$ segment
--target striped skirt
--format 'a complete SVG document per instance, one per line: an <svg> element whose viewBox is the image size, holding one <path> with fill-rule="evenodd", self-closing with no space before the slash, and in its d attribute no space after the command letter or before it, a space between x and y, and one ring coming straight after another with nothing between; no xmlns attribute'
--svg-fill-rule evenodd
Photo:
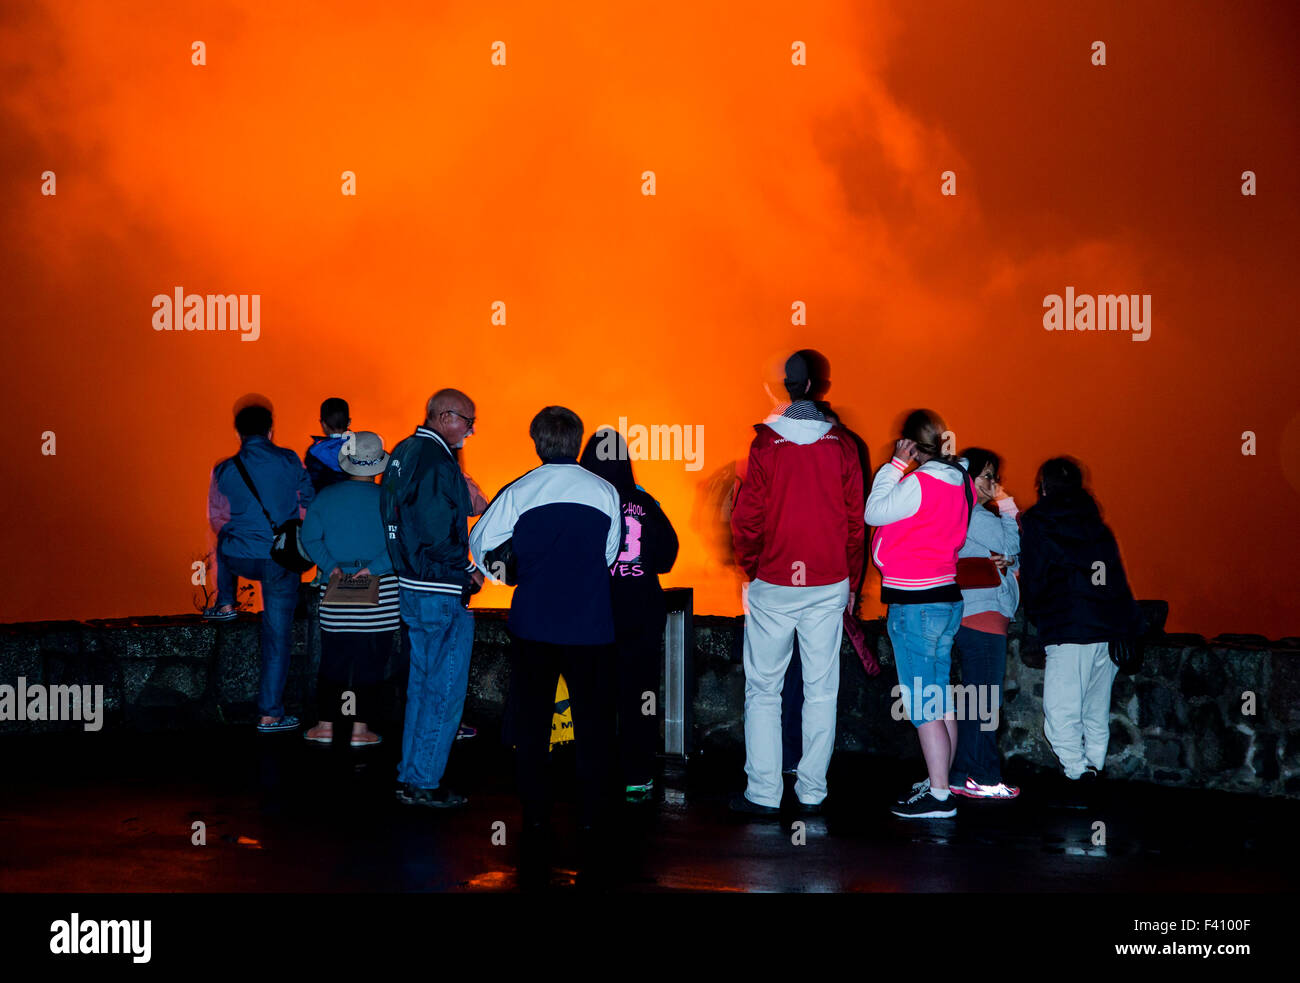
<svg viewBox="0 0 1300 983"><path fill-rule="evenodd" d="M379 579L378 605L319 605L320 625L322 632L379 632L396 630L400 625L399 592L398 578L394 575L383 575ZM321 591L323 597L326 587L322 584Z"/></svg>

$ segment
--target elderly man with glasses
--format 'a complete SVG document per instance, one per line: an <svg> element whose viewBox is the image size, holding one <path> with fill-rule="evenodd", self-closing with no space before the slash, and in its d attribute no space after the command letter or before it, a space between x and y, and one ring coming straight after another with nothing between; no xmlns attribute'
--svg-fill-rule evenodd
<svg viewBox="0 0 1300 983"><path fill-rule="evenodd" d="M473 638L473 619L467 607L469 597L480 588L484 580L469 558L468 516L473 512L470 493L455 453L474 429L474 404L462 391L442 388L427 401L425 423L393 449L381 486L381 503L387 546L399 581L401 617L410 637L410 666L397 798L405 804L452 809L466 804L466 798L440 785L457 732L466 695Z"/></svg>

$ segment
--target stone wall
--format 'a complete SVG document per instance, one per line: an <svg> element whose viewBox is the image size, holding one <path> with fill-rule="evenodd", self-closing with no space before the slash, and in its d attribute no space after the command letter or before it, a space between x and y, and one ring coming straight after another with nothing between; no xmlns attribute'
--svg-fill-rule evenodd
<svg viewBox="0 0 1300 983"><path fill-rule="evenodd" d="M1222 636L1209 641L1196 635L1154 635L1139 675L1118 677L1112 694L1109 774L1117 778L1300 798L1300 638L1270 642L1258 636ZM14 685L21 675L29 683L104 685L105 729L165 730L250 722L254 719L259 674L258 615L213 625L194 616L79 622L50 622L0 626L0 684ZM867 637L884 668L880 676L868 677L846 640L842 654L837 750L920 758L910 723L893 719L894 657L881 621L866 622ZM742 622L740 618L696 616L693 689L694 737L697 748L738 747L743 743ZM1020 622L1012 625L1000 740L1004 756L1047 768L1057 764L1042 733L1043 653ZM466 717L476 722L500 721L509 677L504 611L478 611ZM311 627L316 593L305 590L295 623L295 654L284 698L291 713L312 711L320 637ZM0 721L0 734L81 728L76 722ZM1146 603L1155 623L1162 625L1166 610L1157 602ZM396 691L389 687L387 717L397 713Z"/></svg>

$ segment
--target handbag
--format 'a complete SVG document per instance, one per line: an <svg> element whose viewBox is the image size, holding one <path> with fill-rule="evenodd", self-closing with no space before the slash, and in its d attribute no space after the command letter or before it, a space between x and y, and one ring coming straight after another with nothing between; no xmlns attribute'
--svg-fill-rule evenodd
<svg viewBox="0 0 1300 983"><path fill-rule="evenodd" d="M377 606L379 602L379 577L373 575L365 576L356 576L340 573L331 576L327 587L320 601L321 605L354 605Z"/></svg>
<svg viewBox="0 0 1300 983"><path fill-rule="evenodd" d="M1110 658L1118 668L1120 673L1129 674L1136 674L1142 667L1144 656L1144 644L1142 639L1137 637L1110 640L1108 648Z"/></svg>
<svg viewBox="0 0 1300 983"><path fill-rule="evenodd" d="M243 479L257 501L272 529L273 542L271 553L271 559L281 566L295 573L301 574L315 566L315 562L306 552L301 543L301 532L302 520L295 516L278 525L273 521L262 500L249 473L240 457L236 455L233 459Z"/></svg>
<svg viewBox="0 0 1300 983"><path fill-rule="evenodd" d="M962 590L1000 587L1001 583L1000 573L994 560L988 557L958 557L956 571L957 586Z"/></svg>

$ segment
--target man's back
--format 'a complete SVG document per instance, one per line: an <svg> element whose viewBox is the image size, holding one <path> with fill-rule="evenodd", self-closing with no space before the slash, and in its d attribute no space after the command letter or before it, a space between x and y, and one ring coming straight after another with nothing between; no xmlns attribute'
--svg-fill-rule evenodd
<svg viewBox="0 0 1300 983"><path fill-rule="evenodd" d="M511 605L510 630L523 639L560 644L606 644L614 640L609 568L616 559L621 541L622 519L618 495L613 486L575 463L546 463L521 477L499 492L470 535L475 561L485 566L485 555L510 538L517 563L517 586Z"/></svg>
<svg viewBox="0 0 1300 983"><path fill-rule="evenodd" d="M820 586L850 579L852 591L858 588L864 566L863 480L856 446L844 428L821 421L782 416L756 426L746 473L731 518L736 561L746 575L769 583L793 586Z"/></svg>
<svg viewBox="0 0 1300 983"><path fill-rule="evenodd" d="M244 480L232 457L218 463L213 472L213 503L209 506L219 512L223 505L229 518L221 530L224 552L232 557L269 558L273 540L271 524L263 513L263 507L276 525L299 515L299 508L311 504L314 492L302 463L293 450L275 445L266 436L245 437L238 455L257 489L261 506Z"/></svg>

